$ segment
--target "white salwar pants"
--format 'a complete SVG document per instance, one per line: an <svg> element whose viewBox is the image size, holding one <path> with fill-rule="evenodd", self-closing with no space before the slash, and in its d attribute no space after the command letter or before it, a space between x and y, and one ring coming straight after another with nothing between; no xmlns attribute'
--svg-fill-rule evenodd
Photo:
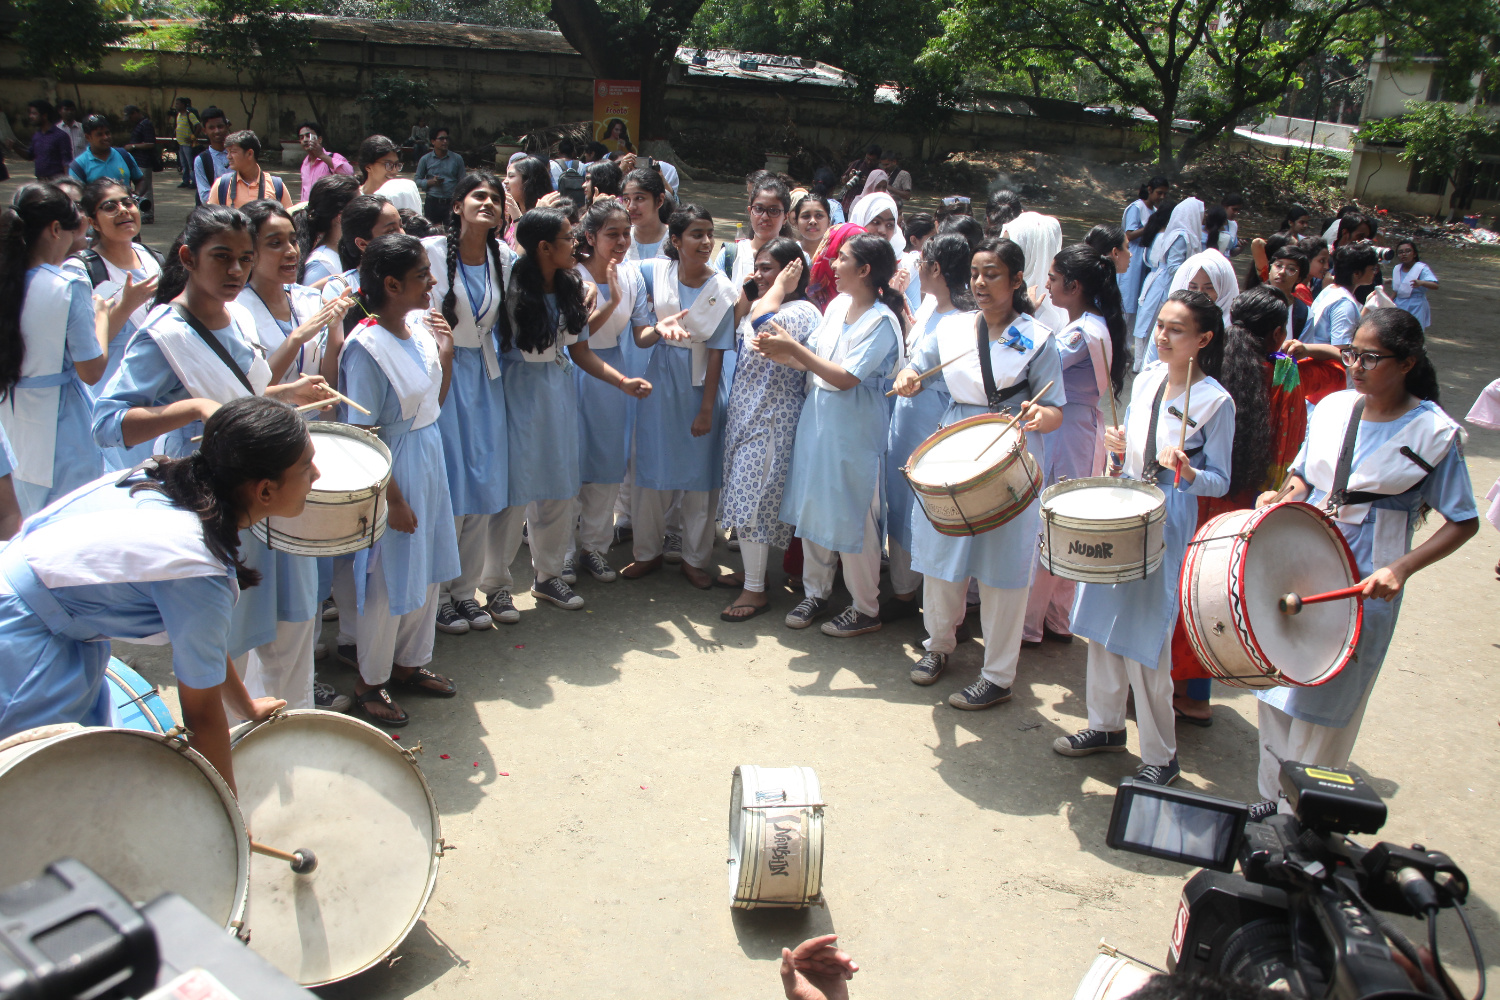
<svg viewBox="0 0 1500 1000"><path fill-rule="evenodd" d="M1025 641L1040 641L1043 637L1044 627L1054 633L1065 635L1071 634L1071 610L1075 594L1076 585L1074 581L1055 576L1043 567L1038 560L1025 612L1025 622L1023 637Z"/></svg>
<svg viewBox="0 0 1500 1000"><path fill-rule="evenodd" d="M851 596L854 608L863 615L877 616L881 550L879 526L879 492L877 487L865 516L864 533L861 553L839 553L803 539L803 583L806 596L825 600L831 595L837 563L842 559L844 583Z"/></svg>
<svg viewBox="0 0 1500 1000"><path fill-rule="evenodd" d="M515 506L491 515L486 530L485 558L478 586L482 596L481 603L486 603L498 593L513 593L514 583L511 568L521 545L522 531L526 521L526 508Z"/></svg>
<svg viewBox="0 0 1500 1000"><path fill-rule="evenodd" d="M1135 693L1135 708L1142 763L1149 765L1166 765L1176 757L1175 720L1172 699L1173 689L1170 642L1164 642L1158 665L1154 668L1108 651L1101 642L1089 641L1086 675L1086 695L1089 728L1105 732L1117 732L1125 729L1127 695L1132 688Z"/></svg>
<svg viewBox="0 0 1500 1000"><path fill-rule="evenodd" d="M278 622L276 639L249 651L233 661L251 698L272 697L286 700L288 709L313 709L314 646L322 618L316 617L304 622Z"/></svg>
<svg viewBox="0 0 1500 1000"><path fill-rule="evenodd" d="M502 551L505 544L505 526L501 521L504 512L486 515L455 515L455 526L461 571L458 577L440 586L439 604L474 598L481 584L492 552ZM519 520L516 524L517 546L519 543ZM509 590L508 584L502 589Z"/></svg>
<svg viewBox="0 0 1500 1000"><path fill-rule="evenodd" d="M914 594L922 587L923 581L922 574L914 572L911 568L911 555L896 539L892 538L888 542L889 557L888 566L889 578L893 592L898 595Z"/></svg>
<svg viewBox="0 0 1500 1000"><path fill-rule="evenodd" d="M377 550L369 563L363 611L356 614L354 631L360 677L366 685L383 685L391 678L393 664L409 667L427 666L432 660L439 584L428 585L424 605L400 616L390 614L388 592L381 562L381 553ZM353 559L340 559L335 565L333 588L336 603L340 609L340 634L345 635L345 615L357 607Z"/></svg>
<svg viewBox="0 0 1500 1000"><path fill-rule="evenodd" d="M576 537L569 549L570 556L582 551L604 554L608 552L613 540L614 501L619 489L619 484L605 484L583 483L578 500L580 509Z"/></svg>
<svg viewBox="0 0 1500 1000"><path fill-rule="evenodd" d="M1258 702L1258 716L1260 749L1258 775L1259 792L1265 799L1281 801L1282 811L1290 812L1290 807L1281 796L1280 765L1281 760L1339 768L1347 767L1374 685L1372 681L1357 705L1347 725L1340 727L1329 727L1297 719L1279 709L1264 702Z"/></svg>
<svg viewBox="0 0 1500 1000"><path fill-rule="evenodd" d="M749 592L762 593L766 590L766 578L769 561L770 546L764 543L741 540L741 553L745 578L744 589Z"/></svg>
<svg viewBox="0 0 1500 1000"><path fill-rule="evenodd" d="M718 507L719 490L697 491L660 491L633 486L631 495L633 538L633 558L638 562L647 562L662 555L664 538L669 527L669 510L674 493L680 497L680 526L681 547L683 562L696 569L708 571L715 534L714 517Z"/></svg>
<svg viewBox="0 0 1500 1000"><path fill-rule="evenodd" d="M535 584L560 576L573 537L578 508L576 499L535 501L523 507L510 507L494 517L504 520L499 530L502 549L492 552L487 561L481 587L487 597L501 591L510 592L514 584L510 568L520 548L522 523L526 525Z"/></svg>
<svg viewBox="0 0 1500 1000"><path fill-rule="evenodd" d="M996 588L978 583L981 626L985 649L981 677L1000 687L1011 688L1016 678L1025 608L1026 588ZM923 581L923 620L930 637L923 643L926 651L951 654L956 647L956 628L966 614L969 581L951 582L928 576Z"/></svg>

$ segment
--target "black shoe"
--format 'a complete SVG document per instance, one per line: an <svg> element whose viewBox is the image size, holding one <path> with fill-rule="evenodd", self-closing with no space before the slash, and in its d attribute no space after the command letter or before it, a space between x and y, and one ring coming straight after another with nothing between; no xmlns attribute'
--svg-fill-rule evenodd
<svg viewBox="0 0 1500 1000"><path fill-rule="evenodd" d="M1085 756L1100 752L1122 752L1126 750L1126 730L1109 732L1086 728L1071 736L1054 739L1053 747L1056 752L1063 755L1076 757Z"/></svg>
<svg viewBox="0 0 1500 1000"><path fill-rule="evenodd" d="M520 615L514 604L511 594L501 591L491 597L484 609L494 623L514 624L520 621Z"/></svg>
<svg viewBox="0 0 1500 1000"><path fill-rule="evenodd" d="M466 634L470 631L471 626L467 619L459 614L452 603L443 603L437 610L435 624L437 629L446 633L455 635Z"/></svg>
<svg viewBox="0 0 1500 1000"><path fill-rule="evenodd" d="M467 621L471 630L482 630L492 628L493 622L489 614L482 609L477 602L472 599L460 599L454 603L454 609L461 617Z"/></svg>
<svg viewBox="0 0 1500 1000"><path fill-rule="evenodd" d="M949 704L956 708L967 710L982 710L1009 701L1012 696L1012 689L1008 687L1001 687L982 678L960 691L949 696Z"/></svg>
<svg viewBox="0 0 1500 1000"><path fill-rule="evenodd" d="M335 660L347 666L358 669L357 648L355 644L347 644L343 645L337 645L335 649Z"/></svg>
<svg viewBox="0 0 1500 1000"><path fill-rule="evenodd" d="M911 668L909 676L913 683L923 686L931 685L940 677L946 667L948 659L948 654L939 652L928 652Z"/></svg>
<svg viewBox="0 0 1500 1000"><path fill-rule="evenodd" d="M881 620L877 617L863 614L851 606L830 621L823 624L820 629L824 634L836 637L851 637L879 630L883 627Z"/></svg>
<svg viewBox="0 0 1500 1000"><path fill-rule="evenodd" d="M533 585L531 592L533 596L551 603L566 610L577 610L583 608L585 603L584 599L578 595L559 577L555 577Z"/></svg>
<svg viewBox="0 0 1500 1000"><path fill-rule="evenodd" d="M1136 772L1135 779L1139 781L1162 786L1166 786L1175 782L1180 777L1180 768L1175 756L1167 765L1144 765Z"/></svg>
<svg viewBox="0 0 1500 1000"><path fill-rule="evenodd" d="M882 603L879 609L879 619L885 623L890 623L920 615L919 600L915 596L909 599L902 599L898 597L893 597Z"/></svg>
<svg viewBox="0 0 1500 1000"><path fill-rule="evenodd" d="M1044 640L1063 644L1071 644L1074 640L1074 636L1070 633L1060 633L1052 630L1044 625L1043 634Z"/></svg>
<svg viewBox="0 0 1500 1000"><path fill-rule="evenodd" d="M810 597L806 597L800 602L786 615L784 620L787 627L795 629L804 629L828 612L829 600Z"/></svg>

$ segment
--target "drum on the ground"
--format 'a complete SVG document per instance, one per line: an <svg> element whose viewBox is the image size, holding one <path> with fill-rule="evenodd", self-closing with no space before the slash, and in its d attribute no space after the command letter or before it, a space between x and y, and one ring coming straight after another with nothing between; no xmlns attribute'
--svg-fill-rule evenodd
<svg viewBox="0 0 1500 1000"><path fill-rule="evenodd" d="M295 518L268 517L252 527L253 534L272 548L294 554L319 557L347 555L372 546L384 533L387 523L386 490L391 478L392 457L388 448L376 435L357 426L329 421L312 421L308 426L314 446L319 476L307 498L305 510Z"/></svg>
<svg viewBox="0 0 1500 1000"><path fill-rule="evenodd" d="M118 658L112 657L106 667L105 676L110 690L116 725L121 728L160 733L166 733L174 729L177 724L157 687L149 683L138 673Z"/></svg>
<svg viewBox="0 0 1500 1000"><path fill-rule="evenodd" d="M249 839L234 796L216 770L180 738L132 729L77 728L56 735L11 746L0 754L0 885L11 885L40 875L48 864L62 857L78 858L136 903L146 903L167 892L177 892L216 922L243 933L250 868Z"/></svg>
<svg viewBox="0 0 1500 1000"><path fill-rule="evenodd" d="M823 851L823 803L818 779L812 768L741 765L733 773L729 826L729 884L732 907L745 909L766 908L800 908L822 903L821 886Z"/></svg>
<svg viewBox="0 0 1500 1000"><path fill-rule="evenodd" d="M1092 477L1061 481L1041 493L1040 565L1056 577L1087 583L1116 583L1144 579L1159 568L1164 554L1165 495L1156 485L1141 481L1108 477Z"/></svg>
<svg viewBox="0 0 1500 1000"><path fill-rule="evenodd" d="M1181 573L1181 610L1185 631L1199 659L1215 678L1232 686L1263 689L1278 686L1310 686L1325 683L1340 672L1353 654L1362 622L1362 605L1356 600L1311 604L1295 615L1282 614L1278 600L1289 592L1308 595L1349 587L1360 579L1354 556L1336 524L1321 511L1303 502L1284 502L1256 509L1227 512L1205 522L1189 545Z"/></svg>
<svg viewBox="0 0 1500 1000"><path fill-rule="evenodd" d="M1121 1000L1133 994L1147 983L1153 976L1152 972L1124 958L1100 954L1095 959L1076 989L1073 1000Z"/></svg>
<svg viewBox="0 0 1500 1000"><path fill-rule="evenodd" d="M902 470L926 516L939 533L952 536L973 536L995 529L1020 515L1041 492L1041 466L1027 453L1025 431L1018 425L1008 427L1011 418L990 412L961 420L938 430L914 450Z"/></svg>
<svg viewBox="0 0 1500 1000"><path fill-rule="evenodd" d="M419 920L435 885L442 852L439 814L426 781L411 754L378 728L340 714L315 710L296 710L235 728L230 737L240 805L257 842L286 851L311 850L318 860L313 872L296 874L287 862L256 853L249 868L254 901L251 947L303 986L318 986L348 978L382 961L398 947Z"/></svg>

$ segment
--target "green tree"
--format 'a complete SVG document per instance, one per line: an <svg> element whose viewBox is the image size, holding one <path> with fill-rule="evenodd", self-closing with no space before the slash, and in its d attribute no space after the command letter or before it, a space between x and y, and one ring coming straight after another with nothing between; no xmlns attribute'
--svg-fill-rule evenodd
<svg viewBox="0 0 1500 1000"><path fill-rule="evenodd" d="M1500 122L1478 107L1465 108L1451 103L1411 101L1406 106L1406 114L1400 117L1371 121L1361 128L1358 137L1365 142L1404 145L1400 159L1416 166L1422 173L1444 176L1454 187L1449 203L1450 222L1472 205L1478 156L1500 148Z"/></svg>
<svg viewBox="0 0 1500 1000"><path fill-rule="evenodd" d="M369 89L357 98L359 102L365 104L372 133L385 135L400 143L407 132L410 115L434 112L435 107L430 97L428 79L414 78L400 74L375 76L372 80Z"/></svg>
<svg viewBox="0 0 1500 1000"><path fill-rule="evenodd" d="M23 64L28 74L72 81L79 106L83 105L77 82L81 76L99 69L106 51L125 37L125 31L114 12L100 0L24 0L16 5L18 20L13 37L23 53Z"/></svg>
<svg viewBox="0 0 1500 1000"><path fill-rule="evenodd" d="M264 91L293 76L297 78L315 114L321 119L317 102L302 72L302 64L316 49L291 0L200 0L196 10L198 21L190 37L189 50L206 61L230 69L240 87L239 99L249 123Z"/></svg>

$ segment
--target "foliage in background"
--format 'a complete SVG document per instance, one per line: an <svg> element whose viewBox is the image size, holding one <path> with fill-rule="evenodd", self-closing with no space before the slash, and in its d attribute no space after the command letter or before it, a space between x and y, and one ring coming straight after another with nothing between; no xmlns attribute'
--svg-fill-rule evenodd
<svg viewBox="0 0 1500 1000"><path fill-rule="evenodd" d="M240 101L248 122L252 118L262 92L279 82L295 76L302 84L305 96L317 114L318 106L302 74L301 65L316 50L292 0L198 0L196 15L199 20L192 33L188 50L210 63L228 68L240 85Z"/></svg>
<svg viewBox="0 0 1500 1000"><path fill-rule="evenodd" d="M414 117L433 112L436 108L430 97L428 79L421 77L409 77L403 74L378 75L372 79L369 88L356 99L366 107L371 134L383 134L400 144L409 132L410 122Z"/></svg>
<svg viewBox="0 0 1500 1000"><path fill-rule="evenodd" d="M83 101L76 87L80 76L98 69L109 46L121 40L126 35L117 13L100 0L23 0L15 5L19 18L13 36L23 52L24 66L27 72L39 77L50 77L71 82L75 85L75 95L81 107Z"/></svg>
<svg viewBox="0 0 1500 1000"><path fill-rule="evenodd" d="M556 30L556 26L546 15L524 0L308 0L303 8L306 12L330 16L355 17L375 19L397 19L452 23L469 23L494 27Z"/></svg>
<svg viewBox="0 0 1500 1000"><path fill-rule="evenodd" d="M1440 102L1411 101L1406 104L1406 114L1400 117L1367 122L1357 135L1365 142L1405 145L1399 158L1414 165L1423 173L1441 175L1453 184L1455 190L1450 199L1450 221L1472 205L1477 158L1481 154L1500 151L1500 123L1482 108L1472 107L1461 110L1454 105Z"/></svg>

